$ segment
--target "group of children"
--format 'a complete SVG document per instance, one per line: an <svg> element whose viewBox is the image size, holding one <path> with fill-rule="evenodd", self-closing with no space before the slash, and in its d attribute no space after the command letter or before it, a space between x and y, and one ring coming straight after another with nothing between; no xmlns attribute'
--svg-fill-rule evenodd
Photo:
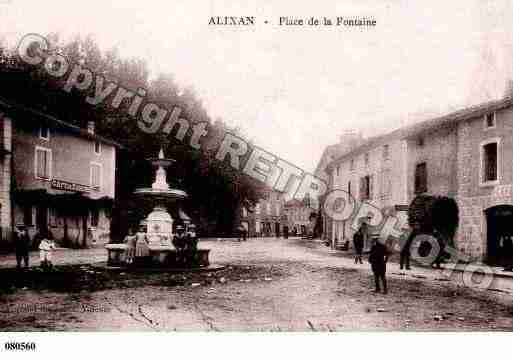
<svg viewBox="0 0 513 359"><path fill-rule="evenodd" d="M136 257L140 257L143 258L149 256L149 241L144 226L140 226L137 232L134 234L132 229L129 229L129 232L124 241L127 246L126 253L126 264L133 264ZM176 228L176 233L172 241L178 253L179 260L186 260L185 256L189 253L193 253L196 249L198 240L195 231L195 225L188 225L188 230L186 233L183 226L179 225Z"/></svg>
<svg viewBox="0 0 513 359"><path fill-rule="evenodd" d="M31 247L31 242L26 225L20 224L15 227L14 231L15 253L16 253L17 269L21 269L22 261L25 268L29 268L29 251ZM47 230L45 234L39 230L34 237L34 239L40 252L40 266L44 269L50 269L53 267L52 262L52 252L56 247L54 242L51 238L51 233Z"/></svg>

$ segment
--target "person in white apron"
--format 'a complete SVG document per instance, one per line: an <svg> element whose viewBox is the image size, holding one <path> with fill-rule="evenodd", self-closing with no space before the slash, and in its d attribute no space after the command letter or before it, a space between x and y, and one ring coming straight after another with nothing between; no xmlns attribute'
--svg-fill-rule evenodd
<svg viewBox="0 0 513 359"><path fill-rule="evenodd" d="M40 254L40 263L41 267L49 269L53 268L52 267L52 252L54 248L55 250L55 246L54 242L49 240L48 238L44 237L41 242L39 246Z"/></svg>

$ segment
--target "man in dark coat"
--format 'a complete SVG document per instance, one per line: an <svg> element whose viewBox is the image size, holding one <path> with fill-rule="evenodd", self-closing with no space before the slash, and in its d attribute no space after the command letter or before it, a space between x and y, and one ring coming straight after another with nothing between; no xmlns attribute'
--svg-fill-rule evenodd
<svg viewBox="0 0 513 359"><path fill-rule="evenodd" d="M15 249L17 265L17 269L21 269L21 264L23 259L25 269L29 267L29 258L30 238L27 230L24 225L17 225L14 231Z"/></svg>
<svg viewBox="0 0 513 359"><path fill-rule="evenodd" d="M355 261L356 265L358 263L363 264L362 257L363 250L364 244L364 235L362 230L362 226L354 233L353 238L353 243L355 251Z"/></svg>
<svg viewBox="0 0 513 359"><path fill-rule="evenodd" d="M404 267L406 270L410 270L411 245L417 233L417 232L414 228L409 234L405 231L405 236L403 239L404 243L401 243L402 247L400 253L400 267L401 271Z"/></svg>
<svg viewBox="0 0 513 359"><path fill-rule="evenodd" d="M383 285L383 293L387 295L386 269L386 264L388 260L389 252L385 245L380 242L378 236L372 236L372 246L370 252L369 258L369 262L374 275L375 285L375 292L378 293L380 292L380 280Z"/></svg>
<svg viewBox="0 0 513 359"><path fill-rule="evenodd" d="M184 227L180 225L179 224L176 228L176 233L173 238L172 243L176 250L177 256L177 262L183 265L186 264L186 257L185 252L187 244L187 240L185 232Z"/></svg>

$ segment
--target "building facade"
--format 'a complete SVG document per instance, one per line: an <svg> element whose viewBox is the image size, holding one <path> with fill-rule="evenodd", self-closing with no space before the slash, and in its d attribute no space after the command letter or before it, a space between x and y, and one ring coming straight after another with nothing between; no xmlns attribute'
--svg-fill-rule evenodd
<svg viewBox="0 0 513 359"><path fill-rule="evenodd" d="M89 123L87 129L82 129L32 109L25 107L11 104L2 100L0 104L2 113L0 126L3 151L1 185L1 213L2 241L10 242L14 225L25 223L32 237L38 231L48 230L50 235L61 245L76 247L89 245L93 242L108 242L110 230L110 212L115 196L116 143L95 134L94 123Z"/></svg>
<svg viewBox="0 0 513 359"><path fill-rule="evenodd" d="M238 211L239 221L240 225L246 228L250 237L268 237L279 236L283 234L284 230L288 230L288 219L284 209L284 194L280 192L272 190L266 190L261 198L253 207L247 204L241 205Z"/></svg>
<svg viewBox="0 0 513 359"><path fill-rule="evenodd" d="M406 174L407 144L399 130L390 134L370 139L364 144L355 148L332 162L329 167L330 179L330 189L336 189L346 191L354 200L357 205L365 201L389 213L400 217L401 222L405 222L406 212L398 210L407 204L407 192L406 188L407 180ZM352 217L342 222L327 218L325 222L328 228L326 239L331 242L334 247L341 245L351 240L355 230L352 225Z"/></svg>
<svg viewBox="0 0 513 359"><path fill-rule="evenodd" d="M290 236L291 235L311 236L313 233L317 211L316 207L307 201L301 201L294 199L293 200L287 201L284 205L284 210L288 220L288 228Z"/></svg>
<svg viewBox="0 0 513 359"><path fill-rule="evenodd" d="M455 199L459 210L459 224L454 240L456 249L476 259L499 265L506 255L503 243L505 238L513 238L513 149L513 98L506 98L501 100L488 102L416 124L373 139L331 162L328 168L330 175L328 183L330 189L344 189L358 201L369 201L387 213L399 216L401 226L407 223L405 208L418 195L446 196ZM326 220L328 238L333 242L351 239L352 230L346 223Z"/></svg>

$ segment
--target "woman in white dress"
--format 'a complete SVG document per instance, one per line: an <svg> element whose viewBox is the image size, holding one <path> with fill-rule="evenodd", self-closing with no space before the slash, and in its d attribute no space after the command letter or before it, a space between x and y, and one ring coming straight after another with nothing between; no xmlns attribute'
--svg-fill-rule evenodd
<svg viewBox="0 0 513 359"><path fill-rule="evenodd" d="M147 236L142 227L141 226L135 235L136 244L135 255L137 257L144 257L149 256L149 254L148 241Z"/></svg>

